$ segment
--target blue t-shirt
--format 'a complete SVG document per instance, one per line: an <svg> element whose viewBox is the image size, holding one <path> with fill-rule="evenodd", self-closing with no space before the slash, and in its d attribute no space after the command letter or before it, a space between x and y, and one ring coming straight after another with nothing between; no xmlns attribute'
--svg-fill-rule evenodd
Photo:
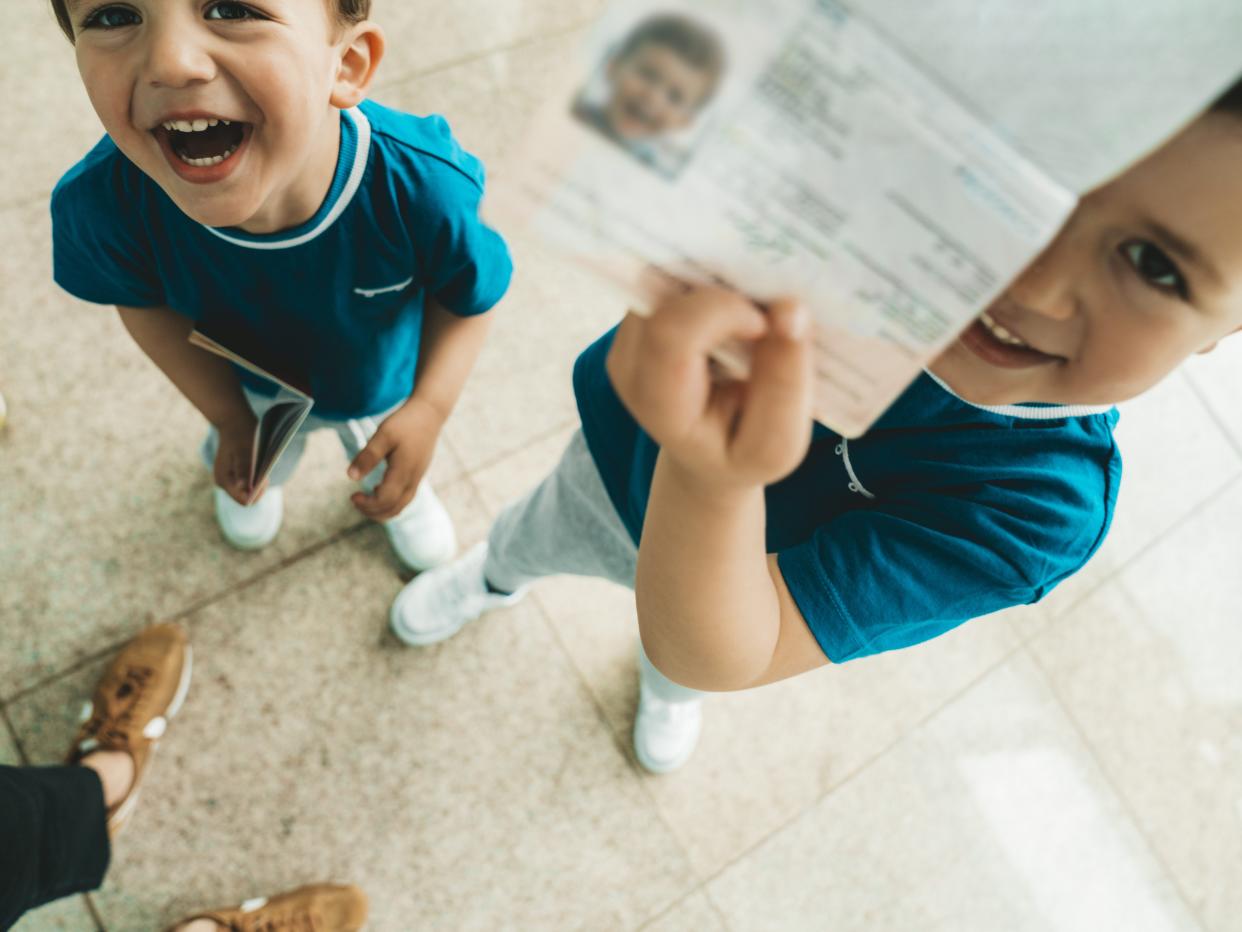
<svg viewBox="0 0 1242 932"><path fill-rule="evenodd" d="M1102 542L1112 520L1122 465L1112 433L1119 415L1113 410L1020 405L985 408L964 402L929 374L922 374L863 437L849 442L817 422L807 457L789 477L766 488L766 551L776 554L784 580L816 640L831 661L839 662L921 643L975 617L1015 605L1036 602L1086 563ZM583 351L574 368L574 386L586 441L616 509L636 544L640 536L659 448L626 411L606 374L605 363L615 329Z"/></svg>
<svg viewBox="0 0 1242 932"><path fill-rule="evenodd" d="M273 364L308 387L320 416L342 419L380 413L402 402L414 389L424 302L429 296L458 316L484 313L502 299L513 269L504 241L477 217L485 176L480 162L459 147L442 117L415 117L368 101L342 114L339 157L331 188L316 214L299 227L264 236L204 226L183 214L156 183L134 166L107 136L60 180L52 196L54 279L71 294L91 302L139 307L165 305L194 320L211 334L244 334L246 344L264 349L263 363ZM247 384L263 392L268 386L241 372Z"/></svg>

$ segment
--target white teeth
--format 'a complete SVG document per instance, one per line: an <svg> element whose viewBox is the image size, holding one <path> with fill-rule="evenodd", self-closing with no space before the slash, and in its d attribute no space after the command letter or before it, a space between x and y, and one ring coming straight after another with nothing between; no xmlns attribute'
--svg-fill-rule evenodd
<svg viewBox="0 0 1242 932"><path fill-rule="evenodd" d="M987 312L980 314L980 320L993 336L1005 344L1017 347L1029 347L1026 342L1009 331L992 318Z"/></svg>
<svg viewBox="0 0 1242 932"><path fill-rule="evenodd" d="M232 121L215 118L198 118L192 121L184 120L165 121L162 125L164 129L183 133L202 132L209 128L222 124L226 126L231 125Z"/></svg>
<svg viewBox="0 0 1242 932"><path fill-rule="evenodd" d="M195 167L207 167L221 163L233 155L237 150L238 146L232 146L222 154L211 157L197 158L191 158L178 154L178 157L185 163Z"/></svg>

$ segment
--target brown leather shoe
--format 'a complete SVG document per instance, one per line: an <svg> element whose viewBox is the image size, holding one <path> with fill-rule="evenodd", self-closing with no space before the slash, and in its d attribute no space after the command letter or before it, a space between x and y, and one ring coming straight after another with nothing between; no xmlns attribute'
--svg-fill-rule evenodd
<svg viewBox="0 0 1242 932"><path fill-rule="evenodd" d="M368 913L367 898L360 888L350 885L318 884L303 887L273 897L248 901L237 908L217 909L187 917L171 928L176 929L196 920L208 919L233 932L293 932L355 932L363 927Z"/></svg>
<svg viewBox="0 0 1242 932"><path fill-rule="evenodd" d="M122 649L97 685L92 700L84 705L81 725L68 759L73 764L95 751L121 751L130 754L134 762L134 781L125 797L108 810L109 834L115 836L129 816L137 800L143 779L159 740L183 703L191 677L192 655L186 632L177 625L165 623L148 627Z"/></svg>

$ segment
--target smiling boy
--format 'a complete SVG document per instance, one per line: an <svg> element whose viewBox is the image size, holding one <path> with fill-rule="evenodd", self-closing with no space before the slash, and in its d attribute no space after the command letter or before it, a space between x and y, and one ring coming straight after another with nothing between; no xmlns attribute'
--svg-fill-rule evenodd
<svg viewBox="0 0 1242 932"><path fill-rule="evenodd" d="M1147 390L1193 353L1207 351L1242 324L1242 93L1242 82L1156 152L1084 197L1063 230L992 306L912 384L865 436L850 442L810 419L812 333L806 314L794 301L777 302L765 311L734 294L704 289L668 302L647 319L631 315L580 355L573 377L582 424L553 473L499 516L484 545L408 584L392 606L390 627L408 645L443 641L482 613L512 604L540 577L563 573L601 577L635 588L641 645L634 753L646 769L665 772L685 764L699 739L702 692L753 688L824 666L918 644L975 617L1038 600L1088 562L1109 531L1121 475L1113 405ZM745 384L712 379L711 352L735 338L754 344L753 367Z"/></svg>
<svg viewBox="0 0 1242 932"><path fill-rule="evenodd" d="M350 459L349 476L363 483L354 506L383 525L400 559L417 570L449 559L457 547L450 518L424 478L440 431L477 356L494 306L507 290L512 268L505 243L476 216L483 185L483 167L457 145L442 118L409 116L363 100L384 52L383 33L368 19L370 0L257 0L247 3L194 0L51 0L61 27L73 43L83 83L108 135L61 179L52 197L55 278L62 287L84 300L115 306L133 339L210 422L203 455L214 473L216 514L225 538L239 548L261 548L276 536L283 514L281 487L295 466L309 430L329 427L338 433ZM255 420L271 402L267 385L186 342L196 323L218 332L239 333L308 384L317 406L262 490L247 487Z"/></svg>
<svg viewBox="0 0 1242 932"><path fill-rule="evenodd" d="M584 95L575 102L574 116L644 162L660 168L664 155L659 147L661 138L689 127L715 94L725 67L725 53L720 39L710 27L679 14L658 14L639 23L610 56L604 71L609 94L603 104L590 103Z"/></svg>

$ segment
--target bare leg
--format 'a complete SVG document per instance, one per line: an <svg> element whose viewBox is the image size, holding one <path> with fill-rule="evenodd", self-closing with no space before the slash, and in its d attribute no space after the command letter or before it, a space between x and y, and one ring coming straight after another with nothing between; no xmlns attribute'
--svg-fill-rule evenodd
<svg viewBox="0 0 1242 932"><path fill-rule="evenodd" d="M80 765L95 770L99 776L103 787L105 806L110 808L125 797L132 785L134 776L134 759L125 751L99 751L88 754L79 761Z"/></svg>

